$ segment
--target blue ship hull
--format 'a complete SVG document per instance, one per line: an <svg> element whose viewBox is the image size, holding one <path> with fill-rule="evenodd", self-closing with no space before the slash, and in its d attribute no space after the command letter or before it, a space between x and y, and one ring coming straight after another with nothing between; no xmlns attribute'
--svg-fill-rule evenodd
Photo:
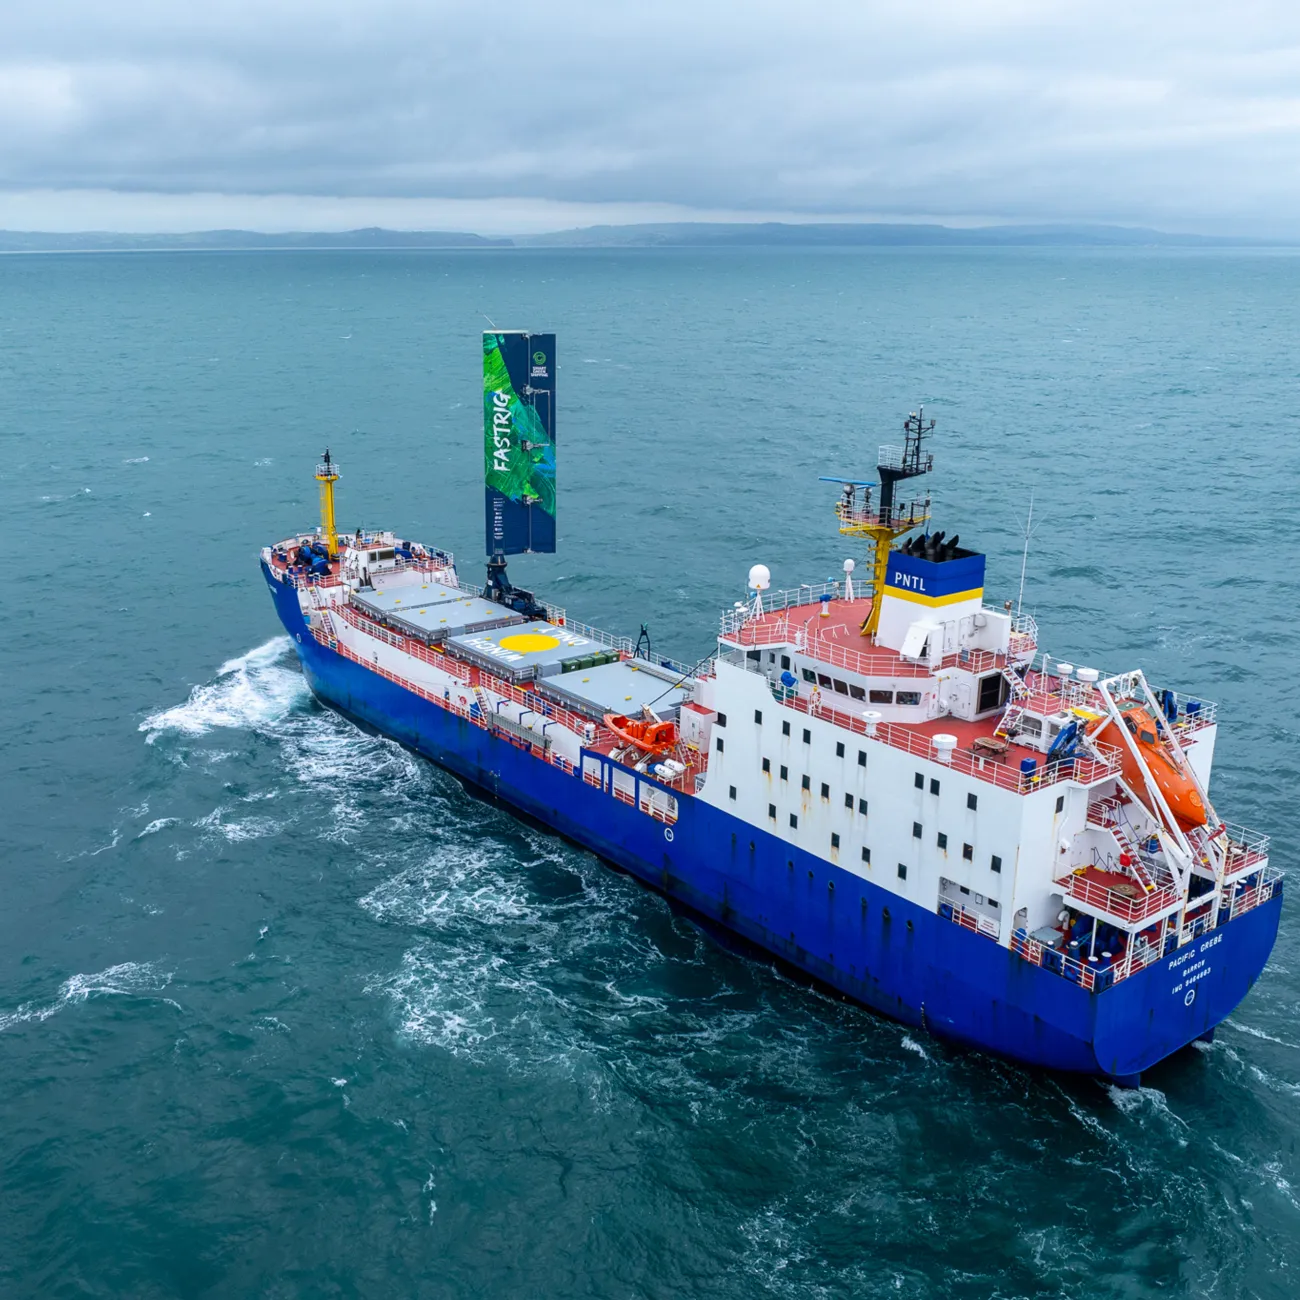
<svg viewBox="0 0 1300 1300"><path fill-rule="evenodd" d="M282 623L292 637L310 687L320 699L427 757L506 804L624 869L693 911L865 1006L952 1042L993 1052L1026 1064L1099 1076L1134 1087L1141 1073L1186 1044L1205 1037L1239 1005L1260 973L1276 940L1282 897L1280 885L1270 900L1097 994L949 921L699 799L679 799L679 820L671 827L517 747L504 738L412 693L316 641L305 624L295 590L266 575ZM1197 982L1183 984L1188 968L1197 970Z"/></svg>

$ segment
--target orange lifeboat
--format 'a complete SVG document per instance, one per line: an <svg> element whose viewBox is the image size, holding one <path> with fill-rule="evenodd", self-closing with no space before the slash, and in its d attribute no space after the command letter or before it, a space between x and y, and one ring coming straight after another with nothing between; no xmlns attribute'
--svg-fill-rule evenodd
<svg viewBox="0 0 1300 1300"><path fill-rule="evenodd" d="M1151 776L1172 813L1184 829L1205 824L1207 819L1206 809L1195 782L1189 772L1171 757L1159 738L1157 725L1146 708L1134 707L1123 712L1124 722ZM1112 737L1109 742L1120 750L1122 777L1139 796L1145 790L1146 780L1130 747L1119 737ZM1103 719L1102 726L1089 734L1096 740L1106 739L1106 731L1115 724Z"/></svg>
<svg viewBox="0 0 1300 1300"><path fill-rule="evenodd" d="M634 746L650 757L661 757L674 751L678 742L678 733L676 723L654 719L634 720L623 715L605 714L604 723L624 744Z"/></svg>

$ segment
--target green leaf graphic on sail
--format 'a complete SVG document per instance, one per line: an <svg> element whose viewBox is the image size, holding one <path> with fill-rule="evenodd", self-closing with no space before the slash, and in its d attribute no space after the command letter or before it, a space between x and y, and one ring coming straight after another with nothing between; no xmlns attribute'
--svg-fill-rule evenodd
<svg viewBox="0 0 1300 1300"><path fill-rule="evenodd" d="M484 381L485 468L487 485L515 502L537 506L554 516L556 507L555 450L536 412L521 400L514 389L497 342L490 335L485 337ZM497 394L503 394L511 420L508 448L497 447L494 418L500 407Z"/></svg>

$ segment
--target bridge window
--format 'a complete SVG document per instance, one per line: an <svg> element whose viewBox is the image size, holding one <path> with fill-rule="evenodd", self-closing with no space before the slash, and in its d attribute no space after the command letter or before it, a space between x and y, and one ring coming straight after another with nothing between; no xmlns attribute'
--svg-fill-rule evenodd
<svg viewBox="0 0 1300 1300"><path fill-rule="evenodd" d="M829 688L832 688L832 680L828 674L817 673L817 681L818 685Z"/></svg>
<svg viewBox="0 0 1300 1300"><path fill-rule="evenodd" d="M849 692L852 699L860 701L865 701L866 697L866 691L862 686L850 683L849 686Z"/></svg>
<svg viewBox="0 0 1300 1300"><path fill-rule="evenodd" d="M816 675L813 670L806 668L802 668L802 675L805 682L812 684L816 684Z"/></svg>
<svg viewBox="0 0 1300 1300"><path fill-rule="evenodd" d="M873 689L869 691L869 699L871 703L878 704L892 704L894 701L894 692L890 690Z"/></svg>
<svg viewBox="0 0 1300 1300"><path fill-rule="evenodd" d="M903 706L918 706L921 702L921 695L919 692L907 691L900 691L896 693L895 700L896 704Z"/></svg>
<svg viewBox="0 0 1300 1300"><path fill-rule="evenodd" d="M848 688L847 683L838 679L834 679L833 684L835 691L840 694L847 695L848 693Z"/></svg>

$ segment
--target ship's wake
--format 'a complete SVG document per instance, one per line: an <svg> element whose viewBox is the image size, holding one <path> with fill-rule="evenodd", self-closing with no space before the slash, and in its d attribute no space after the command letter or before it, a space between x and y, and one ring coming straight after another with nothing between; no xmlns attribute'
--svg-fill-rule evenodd
<svg viewBox="0 0 1300 1300"><path fill-rule="evenodd" d="M288 636L279 636L219 666L216 680L193 688L186 702L150 714L139 726L150 745L167 732L196 738L216 728L258 728L282 719L309 695L309 689L294 661Z"/></svg>

